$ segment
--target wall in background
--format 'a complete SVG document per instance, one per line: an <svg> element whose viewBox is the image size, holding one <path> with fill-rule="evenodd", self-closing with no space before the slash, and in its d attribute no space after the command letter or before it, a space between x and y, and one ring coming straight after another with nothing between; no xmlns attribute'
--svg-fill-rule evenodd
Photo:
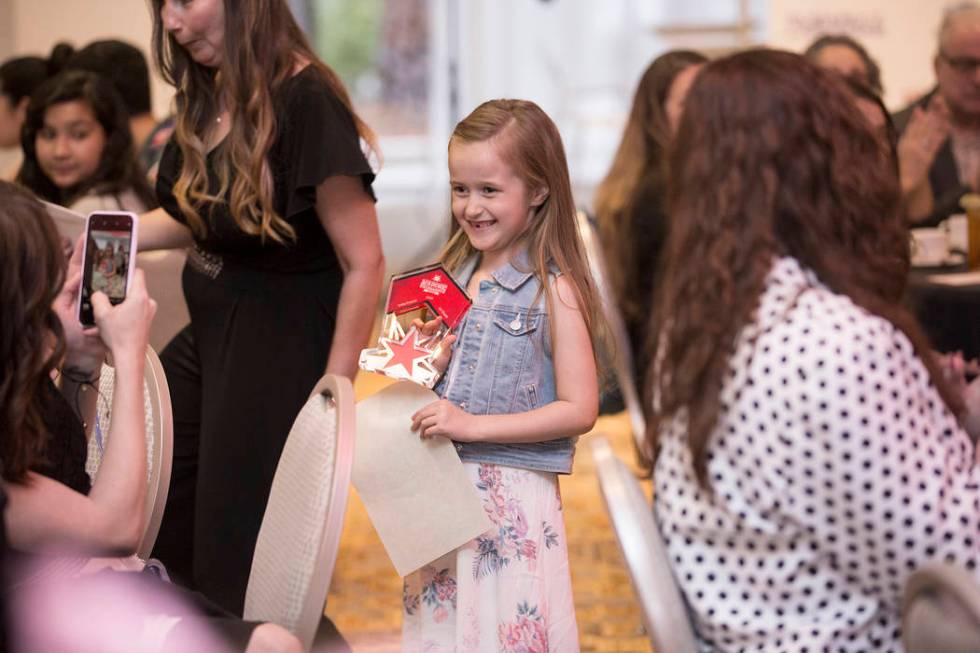
<svg viewBox="0 0 980 653"><path fill-rule="evenodd" d="M116 38L127 41L140 48L151 62L150 48L152 25L148 3L142 0L0 0L0 19L4 17L4 7L9 21L0 21L0 25L9 25L8 51L0 50L4 58L15 55L33 55L46 56L57 42L66 41L78 48L96 39ZM152 90L155 115L161 117L168 112L172 91L160 80L155 78ZM0 27L0 48L3 44L2 31Z"/></svg>
<svg viewBox="0 0 980 653"><path fill-rule="evenodd" d="M825 0L815 2L793 0L770 0L769 15L770 32L768 42L792 50L801 50L822 33L846 33L861 42L881 67L886 104L893 109L900 108L929 89L934 83L932 61L936 51L936 34L945 7L958 3L942 0Z"/></svg>

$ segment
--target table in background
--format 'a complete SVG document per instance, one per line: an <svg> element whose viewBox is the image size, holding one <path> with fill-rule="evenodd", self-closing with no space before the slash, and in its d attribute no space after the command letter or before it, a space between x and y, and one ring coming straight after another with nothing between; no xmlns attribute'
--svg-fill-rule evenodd
<svg viewBox="0 0 980 653"><path fill-rule="evenodd" d="M907 292L909 305L926 331L934 348L941 352L962 351L967 359L980 357L980 270L968 271L964 267L945 269L912 269ZM961 285L943 282L936 276L959 279L966 282Z"/></svg>

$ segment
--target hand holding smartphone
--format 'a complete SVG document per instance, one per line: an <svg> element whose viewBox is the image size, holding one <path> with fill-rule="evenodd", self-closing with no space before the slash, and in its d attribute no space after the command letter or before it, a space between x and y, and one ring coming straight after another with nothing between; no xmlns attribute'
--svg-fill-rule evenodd
<svg viewBox="0 0 980 653"><path fill-rule="evenodd" d="M138 222L136 214L125 212L99 211L89 214L86 221L83 256L81 288L79 294L78 316L81 324L87 327L95 325L91 301L92 293L100 291L107 295L111 304L116 305L124 300L135 270L136 243Z"/></svg>

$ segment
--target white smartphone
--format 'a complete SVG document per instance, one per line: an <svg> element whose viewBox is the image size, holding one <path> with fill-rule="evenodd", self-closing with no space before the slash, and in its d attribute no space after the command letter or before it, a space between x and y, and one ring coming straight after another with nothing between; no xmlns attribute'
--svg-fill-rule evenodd
<svg viewBox="0 0 980 653"><path fill-rule="evenodd" d="M87 215L82 263L82 279L78 305L79 320L83 326L92 326L95 322L92 308L91 297L94 292L101 291L106 294L112 304L121 303L125 298L135 269L138 220L135 214L128 212L98 211Z"/></svg>

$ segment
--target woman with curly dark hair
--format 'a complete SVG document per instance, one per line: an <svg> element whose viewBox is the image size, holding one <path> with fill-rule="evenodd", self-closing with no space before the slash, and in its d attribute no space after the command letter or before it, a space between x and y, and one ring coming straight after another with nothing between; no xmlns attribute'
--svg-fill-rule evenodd
<svg viewBox="0 0 980 653"><path fill-rule="evenodd" d="M899 608L903 583L912 569L934 558L977 570L980 511L975 488L980 479L972 442L959 420L979 411L976 382L969 400L942 375L922 333L900 302L908 265L907 233L898 214L900 197L893 161L841 82L796 54L757 49L706 64L692 87L670 154L669 210L672 226L651 339L651 442L659 453L655 466L655 511L700 639L712 650L893 650L899 647Z"/></svg>

